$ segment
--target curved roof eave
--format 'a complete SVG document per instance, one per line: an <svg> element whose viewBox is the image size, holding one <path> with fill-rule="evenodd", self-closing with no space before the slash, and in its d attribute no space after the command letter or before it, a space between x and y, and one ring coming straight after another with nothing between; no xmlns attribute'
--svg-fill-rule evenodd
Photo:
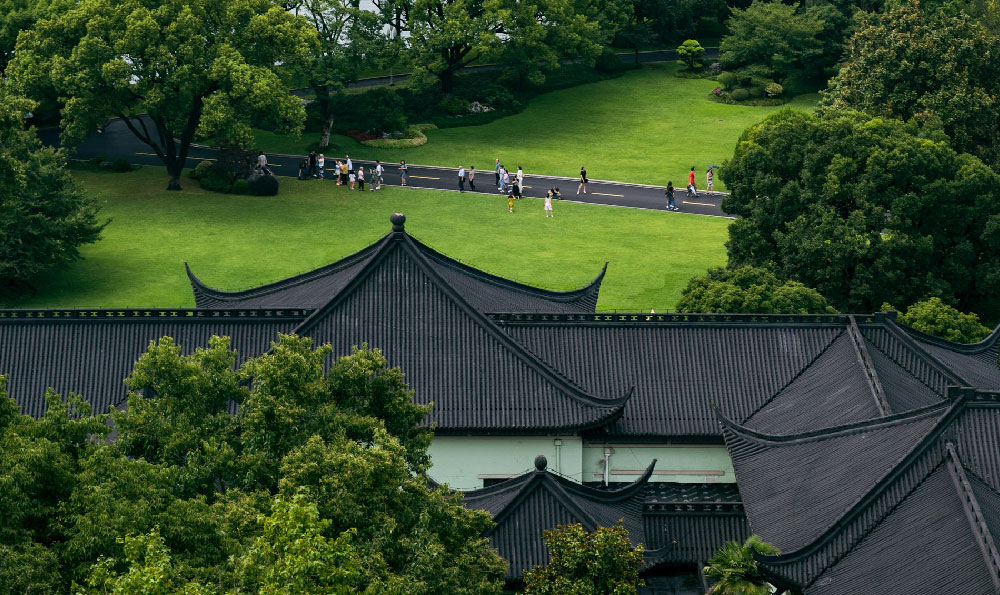
<svg viewBox="0 0 1000 595"><path fill-rule="evenodd" d="M958 353L970 355L981 353L988 350L998 344L1000 340L1000 324L984 339L976 343L966 344L953 342L921 331L900 323L892 319L887 319L887 323L891 324L898 328L920 342L926 343L950 350Z"/></svg>

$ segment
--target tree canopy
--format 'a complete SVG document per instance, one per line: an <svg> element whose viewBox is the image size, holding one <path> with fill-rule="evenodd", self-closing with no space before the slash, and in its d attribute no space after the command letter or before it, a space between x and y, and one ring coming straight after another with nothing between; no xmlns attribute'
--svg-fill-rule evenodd
<svg viewBox="0 0 1000 595"><path fill-rule="evenodd" d="M77 186L66 169L62 151L42 147L34 130L24 128L24 116L34 106L33 102L0 91L0 192L0 285L9 288L16 282L24 282L43 272L69 263L80 258L79 246L97 241L104 226L97 218L97 206L93 199Z"/></svg>
<svg viewBox="0 0 1000 595"><path fill-rule="evenodd" d="M925 10L915 2L907 2L889 12L864 15L858 30L847 43L845 60L840 71L831 81L823 103L835 109L852 108L877 116L887 116L905 119L931 117L940 118L957 151L976 155L995 168L1000 166L1000 77L1000 37L989 31L979 22L961 12L951 15L942 10Z"/></svg>
<svg viewBox="0 0 1000 595"><path fill-rule="evenodd" d="M550 563L544 567L537 566L524 574L525 595L633 595L642 584L639 575L643 559L643 545L633 546L628 537L628 531L620 524L608 527L599 527L593 532L586 531L577 523L545 531L542 536L550 552Z"/></svg>
<svg viewBox="0 0 1000 595"><path fill-rule="evenodd" d="M707 595L770 595L775 591L760 572L755 554L776 555L780 553L776 547L764 541L757 535L751 535L743 544L733 541L727 541L708 561L708 565L704 570L706 578L713 584Z"/></svg>
<svg viewBox="0 0 1000 595"><path fill-rule="evenodd" d="M236 0L222 3L205 0L123 0L83 0L64 11L57 11L20 36L9 75L28 96L52 85L63 99L63 138L69 145L79 141L109 116L120 116L135 136L148 145L166 165L169 178L168 189L180 190L180 177L194 133L220 138L233 145L244 146L252 142L251 125L268 124L279 130L299 131L305 116L300 100L288 94L278 64L290 66L306 60L316 36L302 18L292 15L268 0Z"/></svg>
<svg viewBox="0 0 1000 595"><path fill-rule="evenodd" d="M770 268L780 279L795 280L818 290L836 310L860 312L877 310L882 303L912 303L933 295L954 296L957 307L992 318L1000 312L995 296L1000 289L1000 177L975 157L955 152L938 125L931 121L905 122L837 111L821 117L784 110L747 129L720 173L732 192L723 202L723 210L741 217L729 227L728 255L731 268L746 265Z"/></svg>
<svg viewBox="0 0 1000 595"><path fill-rule="evenodd" d="M985 339L990 333L990 329L981 323L979 317L973 313L964 313L945 303L938 297L931 298L911 305L898 317L898 322L925 333L958 343L974 343Z"/></svg>
<svg viewBox="0 0 1000 595"><path fill-rule="evenodd" d="M0 513L5 518L0 541L0 577L18 576L18 592L66 592L71 581L87 586L87 593L221 593L230 591L266 593L499 593L506 565L481 534L492 524L488 514L463 508L458 493L430 487L425 475L430 430L420 424L428 409L414 404L400 372L387 368L380 352L363 348L323 369L331 353L327 345L314 349L309 340L283 335L266 354L239 365L227 339L217 337L188 355L168 337L150 345L126 383L131 390L127 408L111 412L117 436L108 443L97 439L111 431L104 416L91 416L84 406L49 395L50 409L39 421L20 415L0 385L0 485L16 487L0 499Z"/></svg>
<svg viewBox="0 0 1000 595"><path fill-rule="evenodd" d="M720 47L720 60L727 69L752 67L761 74L780 83L796 70L800 70L822 53L822 46L818 37L825 24L808 11L803 11L797 6L774 1L755 0L747 9L734 9L728 22L729 34L722 39Z"/></svg>
<svg viewBox="0 0 1000 595"><path fill-rule="evenodd" d="M693 278L684 289L676 308L676 312L706 313L774 313L803 314L836 312L827 303L826 299L815 290L807 287L796 281L781 281L769 270L747 266L733 269L719 268L709 270L706 275Z"/></svg>

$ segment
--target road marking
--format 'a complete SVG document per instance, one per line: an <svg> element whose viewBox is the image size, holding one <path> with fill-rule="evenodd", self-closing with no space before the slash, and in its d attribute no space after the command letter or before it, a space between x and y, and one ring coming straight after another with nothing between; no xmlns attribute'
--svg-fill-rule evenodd
<svg viewBox="0 0 1000 595"><path fill-rule="evenodd" d="M415 179L424 179L435 180L439 180L442 178L436 177L423 176L413 175L409 175L408 178Z"/></svg>
<svg viewBox="0 0 1000 595"><path fill-rule="evenodd" d="M704 206L713 207L717 206L717 205L710 203L706 203L691 201L684 200L681 204L690 204Z"/></svg>
<svg viewBox="0 0 1000 595"><path fill-rule="evenodd" d="M215 161L215 158L206 158L190 156L189 155L188 159L202 160L209 161ZM134 153L138 155L153 156L159 156L153 153L139 152Z"/></svg>
<svg viewBox="0 0 1000 595"><path fill-rule="evenodd" d="M588 194L604 196L615 197L623 198L625 196L618 194L612 194L596 192L591 192Z"/></svg>

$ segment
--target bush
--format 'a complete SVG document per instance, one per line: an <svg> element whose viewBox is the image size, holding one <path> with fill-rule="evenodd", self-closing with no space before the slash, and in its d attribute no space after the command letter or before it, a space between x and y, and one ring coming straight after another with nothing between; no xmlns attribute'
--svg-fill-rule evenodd
<svg viewBox="0 0 1000 595"><path fill-rule="evenodd" d="M118 158L111 164L110 168L112 171L121 172L129 172L133 170L132 166L129 161L123 158Z"/></svg>
<svg viewBox="0 0 1000 595"><path fill-rule="evenodd" d="M623 69L623 65L621 60L615 52L609 48L605 47L600 55L596 59L594 67L598 72L609 73L617 72Z"/></svg>
<svg viewBox="0 0 1000 595"><path fill-rule="evenodd" d="M232 184L230 188L230 192L236 194L241 194L245 195L250 193L249 185L247 179L240 178L235 180Z"/></svg>
<svg viewBox="0 0 1000 595"><path fill-rule="evenodd" d="M256 196L274 196L278 194L279 188L278 180L274 176L266 175L259 175L255 174L246 179L249 189L249 193Z"/></svg>
<svg viewBox="0 0 1000 595"><path fill-rule="evenodd" d="M202 161L188 174L191 179L200 180L208 175L213 166L212 161Z"/></svg>
<svg viewBox="0 0 1000 595"><path fill-rule="evenodd" d="M737 80L737 75L732 72L723 72L718 75L718 81L722 87L726 91L732 91L736 84Z"/></svg>
<svg viewBox="0 0 1000 595"><path fill-rule="evenodd" d="M755 98L759 98L763 97L764 93L764 88L759 86L755 86L748 89L750 97Z"/></svg>
<svg viewBox="0 0 1000 595"><path fill-rule="evenodd" d="M438 105L439 109L445 113L452 116L459 116L469 113L470 102L460 97L454 96L449 96L441 100Z"/></svg>
<svg viewBox="0 0 1000 595"><path fill-rule="evenodd" d="M784 90L780 84L773 82L767 84L764 88L765 94L769 97L776 97L781 96Z"/></svg>
<svg viewBox="0 0 1000 595"><path fill-rule="evenodd" d="M687 67L687 69L692 71L702 69L702 64L700 60L705 51L698 41L692 39L688 39L681 44L676 50L679 57L678 63Z"/></svg>
<svg viewBox="0 0 1000 595"><path fill-rule="evenodd" d="M406 119L403 100L394 90L387 87L376 87L359 95L353 109L359 110L356 115L364 124L362 128L371 131L376 135L397 130L403 130L406 126Z"/></svg>
<svg viewBox="0 0 1000 595"><path fill-rule="evenodd" d="M731 96L732 100L739 101L744 101L750 98L750 93L747 89L743 88L739 88L732 91Z"/></svg>

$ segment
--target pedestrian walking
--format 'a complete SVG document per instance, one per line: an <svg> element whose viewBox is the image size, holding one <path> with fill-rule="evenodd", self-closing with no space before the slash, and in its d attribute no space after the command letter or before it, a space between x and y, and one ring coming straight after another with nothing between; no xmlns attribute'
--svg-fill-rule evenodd
<svg viewBox="0 0 1000 595"><path fill-rule="evenodd" d="M714 168L708 167L706 175L706 191L714 194L714 173L713 175Z"/></svg>
<svg viewBox="0 0 1000 595"><path fill-rule="evenodd" d="M356 176L355 172L351 171L349 171L348 175L349 179L350 189L353 190L355 189L356 180Z"/></svg>
<svg viewBox="0 0 1000 595"><path fill-rule="evenodd" d="M365 191L365 171L363 166L358 168L357 174L358 186L359 191Z"/></svg>
<svg viewBox="0 0 1000 595"><path fill-rule="evenodd" d="M518 165L517 170L516 177L518 186L523 188L524 173L520 165L519 167Z"/></svg>
<svg viewBox="0 0 1000 595"><path fill-rule="evenodd" d="M308 164L307 160L302 160L299 165L298 172L298 179L303 180L307 179L308 171Z"/></svg>
<svg viewBox="0 0 1000 595"><path fill-rule="evenodd" d="M463 166L460 165L458 171L458 184L460 192L464 194L465 188L464 188L466 172Z"/></svg>
<svg viewBox="0 0 1000 595"><path fill-rule="evenodd" d="M675 202L675 198L674 194L675 190L672 185L672 181L668 181L668 184L665 192L666 196L666 209L672 211L678 210Z"/></svg>
<svg viewBox="0 0 1000 595"><path fill-rule="evenodd" d="M317 169L318 173L317 177L322 180L325 174L325 158L323 154L319 154L317 157Z"/></svg>
<svg viewBox="0 0 1000 595"><path fill-rule="evenodd" d="M375 178L375 184L372 190L376 190L381 189L383 182L383 167L379 160L377 160L374 172Z"/></svg>
<svg viewBox="0 0 1000 595"><path fill-rule="evenodd" d="M520 200L522 195L521 188L520 184L517 182L516 177L511 185L512 192L516 200Z"/></svg>
<svg viewBox="0 0 1000 595"><path fill-rule="evenodd" d="M475 192L476 189L474 181L475 177L475 167L471 165L468 174L468 180L469 186L471 191Z"/></svg>
<svg viewBox="0 0 1000 595"><path fill-rule="evenodd" d="M266 155L262 151L258 153L257 162L257 168L260 175L269 175L270 172L267 166L268 165Z"/></svg>
<svg viewBox="0 0 1000 595"><path fill-rule="evenodd" d="M552 202L554 193L554 189L550 189L546 194L544 201L544 210L546 218L554 217Z"/></svg>
<svg viewBox="0 0 1000 595"><path fill-rule="evenodd" d="M508 193L507 204L509 213L513 213L514 205L514 198L512 193Z"/></svg>
<svg viewBox="0 0 1000 595"><path fill-rule="evenodd" d="M499 158L496 158L495 163L495 167L496 183L495 185L499 188L500 184L501 174L501 166Z"/></svg>
<svg viewBox="0 0 1000 595"><path fill-rule="evenodd" d="M585 166L581 166L580 173L580 182L578 186L577 195L582 194L580 193L586 194L586 186L589 181L587 176L587 172Z"/></svg>
<svg viewBox="0 0 1000 595"><path fill-rule="evenodd" d="M309 152L308 159L308 170L307 175L311 177L316 177L317 165L317 156L315 150Z"/></svg>
<svg viewBox="0 0 1000 595"><path fill-rule="evenodd" d="M695 168L693 165L688 175L688 187L687 189L690 196L698 197L698 195L695 180Z"/></svg>
<svg viewBox="0 0 1000 595"><path fill-rule="evenodd" d="M339 174L341 185L346 185L348 182L348 168L346 162L340 161L340 170Z"/></svg>
<svg viewBox="0 0 1000 595"><path fill-rule="evenodd" d="M406 186L407 176L407 166L405 160L401 160L399 168L400 177L401 181L401 186Z"/></svg>
<svg viewBox="0 0 1000 595"><path fill-rule="evenodd" d="M499 191L503 193L508 191L508 186L510 181L509 176L505 169L501 165L500 173L500 180Z"/></svg>
<svg viewBox="0 0 1000 595"><path fill-rule="evenodd" d="M354 172L354 168L353 163L349 156L350 155L345 155L347 169L349 174Z"/></svg>

